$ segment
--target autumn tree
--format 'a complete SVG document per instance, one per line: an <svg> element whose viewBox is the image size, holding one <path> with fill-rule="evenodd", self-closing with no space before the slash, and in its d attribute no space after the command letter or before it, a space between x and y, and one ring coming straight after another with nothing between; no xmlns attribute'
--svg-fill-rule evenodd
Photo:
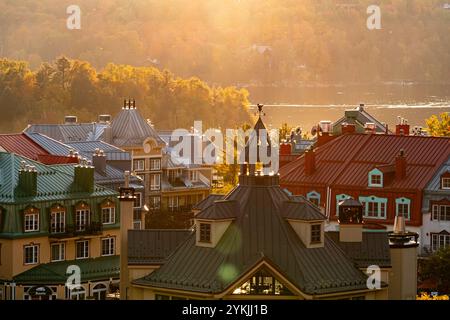
<svg viewBox="0 0 450 320"><path fill-rule="evenodd" d="M426 122L428 129L429 134L433 136L437 136L450 137L450 116L448 112L442 112L439 117L437 115L433 115L429 118L426 121Z"/></svg>

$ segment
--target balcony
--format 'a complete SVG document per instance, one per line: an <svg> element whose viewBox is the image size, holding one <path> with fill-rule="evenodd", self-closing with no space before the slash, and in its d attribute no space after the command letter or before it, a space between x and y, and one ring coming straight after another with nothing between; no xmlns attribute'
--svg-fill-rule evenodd
<svg viewBox="0 0 450 320"><path fill-rule="evenodd" d="M92 222L83 226L69 225L65 225L65 228L60 227L56 228L51 228L50 226L49 233L50 233L49 237L58 239L71 238L82 236L92 236L99 235L103 232L103 227L102 223L98 222Z"/></svg>

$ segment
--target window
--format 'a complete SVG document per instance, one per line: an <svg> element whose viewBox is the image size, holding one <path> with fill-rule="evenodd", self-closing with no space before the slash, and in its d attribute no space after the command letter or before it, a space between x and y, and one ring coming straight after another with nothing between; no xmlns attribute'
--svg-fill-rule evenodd
<svg viewBox="0 0 450 320"><path fill-rule="evenodd" d="M387 199L385 198L379 198L375 196L371 196L367 197L359 197L359 201L362 203L364 211L364 217L369 218L387 219L386 218L386 213Z"/></svg>
<svg viewBox="0 0 450 320"><path fill-rule="evenodd" d="M52 211L51 214L51 222L50 220L51 233L64 233L65 231L65 211Z"/></svg>
<svg viewBox="0 0 450 320"><path fill-rule="evenodd" d="M169 197L169 205L168 203L169 209L173 210L177 208L178 208L178 197L176 196L172 196L174 197Z"/></svg>
<svg viewBox="0 0 450 320"><path fill-rule="evenodd" d="M156 197L150 197L150 209L153 210L159 210L160 208L161 198L158 196L154 196Z"/></svg>
<svg viewBox="0 0 450 320"><path fill-rule="evenodd" d="M52 244L51 245L51 260L52 262L61 261L65 260L65 243L54 243Z"/></svg>
<svg viewBox="0 0 450 320"><path fill-rule="evenodd" d="M199 241L201 242L205 242L210 243L211 241L211 224L207 223L200 223L200 234Z"/></svg>
<svg viewBox="0 0 450 320"><path fill-rule="evenodd" d="M143 159L138 159L133 161L133 170L136 171L144 171L145 169L145 160Z"/></svg>
<svg viewBox="0 0 450 320"><path fill-rule="evenodd" d="M198 171L189 171L189 179L193 182L197 182L198 180Z"/></svg>
<svg viewBox="0 0 450 320"><path fill-rule="evenodd" d="M142 223L141 222L140 220L136 220L134 221L133 222L133 229L136 230L140 230L141 228Z"/></svg>
<svg viewBox="0 0 450 320"><path fill-rule="evenodd" d="M95 285L93 288L93 296L95 300L106 300L107 290L107 289L105 285L100 283L100 284Z"/></svg>
<svg viewBox="0 0 450 320"><path fill-rule="evenodd" d="M24 263L25 265L36 264L39 262L39 245L37 245L31 244L33 245L28 245L24 246Z"/></svg>
<svg viewBox="0 0 450 320"><path fill-rule="evenodd" d="M107 237L109 238L104 238L100 241L102 241L102 256L107 256L114 255L115 253L115 238L113 237Z"/></svg>
<svg viewBox="0 0 450 320"><path fill-rule="evenodd" d="M102 208L102 223L105 224L114 224L115 222L115 208L113 207L106 207Z"/></svg>
<svg viewBox="0 0 450 320"><path fill-rule="evenodd" d="M438 221L450 221L450 205L445 205L433 204L432 207L432 219Z"/></svg>
<svg viewBox="0 0 450 320"><path fill-rule="evenodd" d="M75 221L76 227L76 231L85 231L90 222L90 211L86 204L82 204L80 208L76 210Z"/></svg>
<svg viewBox="0 0 450 320"><path fill-rule="evenodd" d="M73 300L85 300L86 296L86 292L84 288L80 286L80 287L70 290L70 299Z"/></svg>
<svg viewBox="0 0 450 320"><path fill-rule="evenodd" d="M150 190L154 191L156 190L160 190L160 174L152 174L150 180Z"/></svg>
<svg viewBox="0 0 450 320"><path fill-rule="evenodd" d="M368 186L371 187L383 187L383 176L382 172L378 169L374 169L370 171L368 177L369 175L369 180Z"/></svg>
<svg viewBox="0 0 450 320"><path fill-rule="evenodd" d="M439 233L432 233L431 242L431 246L433 251L440 250L438 249L444 248L450 246L450 234L449 234L446 232L443 232Z"/></svg>
<svg viewBox="0 0 450 320"><path fill-rule="evenodd" d="M134 204L134 208L141 208L142 206L142 194L140 193L135 193L136 199L135 197Z"/></svg>
<svg viewBox="0 0 450 320"><path fill-rule="evenodd" d="M89 241L87 240L83 240L81 241L77 241L76 244L76 259L84 259L89 257Z"/></svg>
<svg viewBox="0 0 450 320"><path fill-rule="evenodd" d="M397 215L402 214L408 221L411 217L410 216L410 212L411 200L406 198L399 198L397 199L396 200L396 213Z"/></svg>
<svg viewBox="0 0 450 320"><path fill-rule="evenodd" d="M442 189L450 189L450 177L442 177L441 181Z"/></svg>
<svg viewBox="0 0 450 320"><path fill-rule="evenodd" d="M233 295L282 295L291 296L292 294L288 288L271 274L269 271L264 268L257 272L249 279L233 291Z"/></svg>
<svg viewBox="0 0 450 320"><path fill-rule="evenodd" d="M311 225L311 243L320 243L321 241L321 224L315 224Z"/></svg>
<svg viewBox="0 0 450 320"><path fill-rule="evenodd" d="M150 159L150 170L160 170L161 168L161 160L159 159Z"/></svg>
<svg viewBox="0 0 450 320"><path fill-rule="evenodd" d="M320 193L319 193L315 191L312 191L307 194L307 198L309 201L317 206L320 206Z"/></svg>
<svg viewBox="0 0 450 320"><path fill-rule="evenodd" d="M24 215L24 231L27 232L39 231L39 210L35 208L30 208L25 210Z"/></svg>

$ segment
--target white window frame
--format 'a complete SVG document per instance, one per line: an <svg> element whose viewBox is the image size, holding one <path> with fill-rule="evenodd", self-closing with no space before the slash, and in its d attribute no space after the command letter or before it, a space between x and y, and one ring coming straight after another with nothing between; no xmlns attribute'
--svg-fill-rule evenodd
<svg viewBox="0 0 450 320"><path fill-rule="evenodd" d="M196 170L190 170L189 173L189 180L192 182L197 182L199 179L199 172Z"/></svg>
<svg viewBox="0 0 450 320"><path fill-rule="evenodd" d="M374 196L361 196L360 195L359 200L363 205L364 213L364 218L371 219L380 219L385 220L387 217L387 211L388 199L386 198L382 198ZM370 216L368 215L369 211L370 203L377 204L377 214L374 216ZM381 209L384 207L384 210Z"/></svg>
<svg viewBox="0 0 450 320"><path fill-rule="evenodd" d="M77 260L90 258L89 257L90 251L89 244L89 240L80 240L75 242L75 255ZM82 250L83 252L83 256L78 256L78 244L81 244L79 243L84 243Z"/></svg>
<svg viewBox="0 0 450 320"><path fill-rule="evenodd" d="M155 159L150 159L150 170L156 171L157 170L161 170L161 159L157 158ZM158 165L155 165L156 164Z"/></svg>
<svg viewBox="0 0 450 320"><path fill-rule="evenodd" d="M371 187L383 187L383 182L384 179L383 174L379 169L375 168L376 169L371 170L368 175L368 186ZM372 182L373 176L380 176L380 183L374 183Z"/></svg>
<svg viewBox="0 0 450 320"><path fill-rule="evenodd" d="M75 213L75 221L76 231L78 232L87 230L86 229L86 228L90 223L90 210L89 208L83 209L85 208L81 209L77 209Z"/></svg>
<svg viewBox="0 0 450 320"><path fill-rule="evenodd" d="M39 231L39 210L35 209L34 208L35 212L28 212L24 214L24 230L26 233L29 232L34 232Z"/></svg>
<svg viewBox="0 0 450 320"><path fill-rule="evenodd" d="M161 197L157 196L152 196L151 198L150 196L150 201L151 209L155 210L159 210L161 207ZM155 205L157 202L158 206L155 206ZM158 199L156 202L155 199Z"/></svg>
<svg viewBox="0 0 450 320"><path fill-rule="evenodd" d="M31 265L38 264L39 262L39 244L31 244L29 245L25 245L23 254L24 254L23 260L23 264L26 265ZM27 249L32 249L32 262L28 262L26 261L27 257Z"/></svg>
<svg viewBox="0 0 450 320"><path fill-rule="evenodd" d="M137 172L140 171L145 171L145 159L133 159L133 171Z"/></svg>
<svg viewBox="0 0 450 320"><path fill-rule="evenodd" d="M150 181L150 190L155 191L157 191L161 189L160 185L161 183L161 175L159 174L151 174Z"/></svg>
<svg viewBox="0 0 450 320"><path fill-rule="evenodd" d="M65 221L66 213L63 209L59 211L52 211L51 214L51 219L50 223L51 227L51 233L64 233L66 225Z"/></svg>
<svg viewBox="0 0 450 320"><path fill-rule="evenodd" d="M106 238L101 238L101 256L111 256L115 255L116 247L116 238L114 237L104 237ZM109 250L105 253L104 249L106 244L106 249Z"/></svg>
<svg viewBox="0 0 450 320"><path fill-rule="evenodd" d="M336 196L336 211L335 213L337 217L339 213L339 204L340 202L351 198L352 197L346 194L339 194L337 195Z"/></svg>
<svg viewBox="0 0 450 320"><path fill-rule="evenodd" d="M52 262L63 261L65 260L65 242L58 242L54 243L51 243L50 248L50 258ZM58 253L59 257L58 259L54 259L53 254L53 247L55 247L58 246Z"/></svg>
<svg viewBox="0 0 450 320"><path fill-rule="evenodd" d="M115 207L102 207L101 211L102 217L102 224L106 225L111 224L115 224ZM105 221L105 214L108 218L106 222Z"/></svg>
<svg viewBox="0 0 450 320"><path fill-rule="evenodd" d="M450 177L442 177L441 180L442 180L441 183L442 189L447 190L449 190L450 188Z"/></svg>
<svg viewBox="0 0 450 320"><path fill-rule="evenodd" d="M407 221L411 219L411 200L407 198L403 197L402 198L398 198L395 200L396 204L396 215L399 215L400 205L406 205L408 209L406 216L405 214L403 215Z"/></svg>
<svg viewBox="0 0 450 320"><path fill-rule="evenodd" d="M168 208L174 210L172 209L178 208L178 196L169 196L168 203Z"/></svg>
<svg viewBox="0 0 450 320"><path fill-rule="evenodd" d="M320 206L320 201L321 197L320 193L319 193L315 191L310 191L312 192L307 193L307 198L310 202L314 203L312 201L313 199L317 200L317 206Z"/></svg>

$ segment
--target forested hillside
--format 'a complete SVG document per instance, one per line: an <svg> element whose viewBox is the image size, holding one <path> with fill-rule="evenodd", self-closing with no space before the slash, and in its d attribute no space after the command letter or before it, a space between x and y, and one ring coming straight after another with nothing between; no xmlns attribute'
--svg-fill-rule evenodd
<svg viewBox="0 0 450 320"><path fill-rule="evenodd" d="M38 68L42 62L51 61L61 55L90 62L95 68L102 68L110 63L166 68L183 77L196 76L210 83L229 84L279 84L288 86L303 83L336 83L394 81L400 80L434 82L448 82L450 66L450 10L444 8L445 0L192 0L0 0L0 56L29 61L32 68ZM81 30L67 30L66 25L66 7L75 3L81 7ZM367 7L373 4L380 4L382 29L369 31L366 27Z"/></svg>
<svg viewBox="0 0 450 320"><path fill-rule="evenodd" d="M108 64L103 70L96 70L88 62L77 60L68 60L63 56L50 63L43 63L37 70L30 70L26 62L4 59L0 59L0 127L2 132L17 131L21 130L29 123L61 123L66 115L77 115L81 121L91 122L96 120L99 114L115 114L120 111L124 98L134 98L138 107L146 118L150 118L154 125L159 129L190 128L195 120L202 120L206 129L210 126L232 128L251 119L248 110L248 92L231 87L211 87L197 78L183 79L175 76L167 70L161 71L152 67L135 67L124 65Z"/></svg>

